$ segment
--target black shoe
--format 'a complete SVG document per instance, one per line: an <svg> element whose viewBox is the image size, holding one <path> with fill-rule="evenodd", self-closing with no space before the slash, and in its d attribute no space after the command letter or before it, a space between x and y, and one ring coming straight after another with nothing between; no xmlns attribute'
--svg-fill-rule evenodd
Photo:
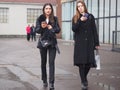
<svg viewBox="0 0 120 90"><path fill-rule="evenodd" d="M83 83L87 88L88 86L88 81L87 81Z"/></svg>
<svg viewBox="0 0 120 90"><path fill-rule="evenodd" d="M43 87L47 87L48 85L47 81L43 81Z"/></svg>
<svg viewBox="0 0 120 90"><path fill-rule="evenodd" d="M50 83L49 86L50 90L54 90L54 84Z"/></svg>
<svg viewBox="0 0 120 90"><path fill-rule="evenodd" d="M88 83L83 83L81 84L82 90L88 90Z"/></svg>

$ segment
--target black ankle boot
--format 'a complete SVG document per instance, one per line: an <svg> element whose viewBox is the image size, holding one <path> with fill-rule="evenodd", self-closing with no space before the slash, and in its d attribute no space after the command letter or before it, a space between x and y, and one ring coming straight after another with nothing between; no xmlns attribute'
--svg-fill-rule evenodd
<svg viewBox="0 0 120 90"><path fill-rule="evenodd" d="M84 82L86 83L81 83L81 86L82 90L88 90L88 83Z"/></svg>
<svg viewBox="0 0 120 90"><path fill-rule="evenodd" d="M49 86L50 90L54 90L54 84L50 83Z"/></svg>
<svg viewBox="0 0 120 90"><path fill-rule="evenodd" d="M43 87L47 87L48 85L47 81L43 81Z"/></svg>

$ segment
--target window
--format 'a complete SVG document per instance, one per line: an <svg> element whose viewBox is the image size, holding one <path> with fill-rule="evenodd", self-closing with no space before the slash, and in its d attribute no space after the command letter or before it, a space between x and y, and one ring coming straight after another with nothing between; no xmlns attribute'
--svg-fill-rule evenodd
<svg viewBox="0 0 120 90"><path fill-rule="evenodd" d="M27 23L35 23L38 16L39 18L40 14L42 14L42 9L38 9L28 8L27 11Z"/></svg>
<svg viewBox="0 0 120 90"><path fill-rule="evenodd" d="M0 8L0 23L7 23L8 21L8 8Z"/></svg>
<svg viewBox="0 0 120 90"><path fill-rule="evenodd" d="M62 34L62 38L66 40L70 40L73 39L73 33L71 29L71 20L74 14L74 10L75 2L66 2L62 4L62 27L63 25L62 30L63 30Z"/></svg>

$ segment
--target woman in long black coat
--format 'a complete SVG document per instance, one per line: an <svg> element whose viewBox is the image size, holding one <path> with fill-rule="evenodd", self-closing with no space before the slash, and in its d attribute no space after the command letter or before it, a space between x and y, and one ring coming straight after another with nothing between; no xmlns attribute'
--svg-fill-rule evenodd
<svg viewBox="0 0 120 90"><path fill-rule="evenodd" d="M87 75L91 67L96 67L94 55L94 50L99 48L99 43L98 36L95 23L95 19L93 15L89 13L88 13L85 3L82 1L78 1L77 3L76 10L76 14L73 18L72 23L72 29L74 33L75 46L74 49L74 65L78 66L79 67L80 77L81 77L82 89L87 89L88 83L87 79Z"/></svg>

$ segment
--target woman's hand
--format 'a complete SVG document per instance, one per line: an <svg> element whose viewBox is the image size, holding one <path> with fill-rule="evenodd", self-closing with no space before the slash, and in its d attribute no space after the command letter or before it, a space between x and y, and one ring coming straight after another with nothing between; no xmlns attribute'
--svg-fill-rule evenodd
<svg viewBox="0 0 120 90"><path fill-rule="evenodd" d="M99 46L94 47L97 49L98 49L101 47Z"/></svg>
<svg viewBox="0 0 120 90"><path fill-rule="evenodd" d="M49 30L53 28L52 27L51 25L47 25L47 26Z"/></svg>
<svg viewBox="0 0 120 90"><path fill-rule="evenodd" d="M83 16L79 19L82 21L86 21L87 19L87 17Z"/></svg>
<svg viewBox="0 0 120 90"><path fill-rule="evenodd" d="M86 13L82 13L82 17L81 18L80 17L81 21L86 21L87 19L88 14Z"/></svg>

